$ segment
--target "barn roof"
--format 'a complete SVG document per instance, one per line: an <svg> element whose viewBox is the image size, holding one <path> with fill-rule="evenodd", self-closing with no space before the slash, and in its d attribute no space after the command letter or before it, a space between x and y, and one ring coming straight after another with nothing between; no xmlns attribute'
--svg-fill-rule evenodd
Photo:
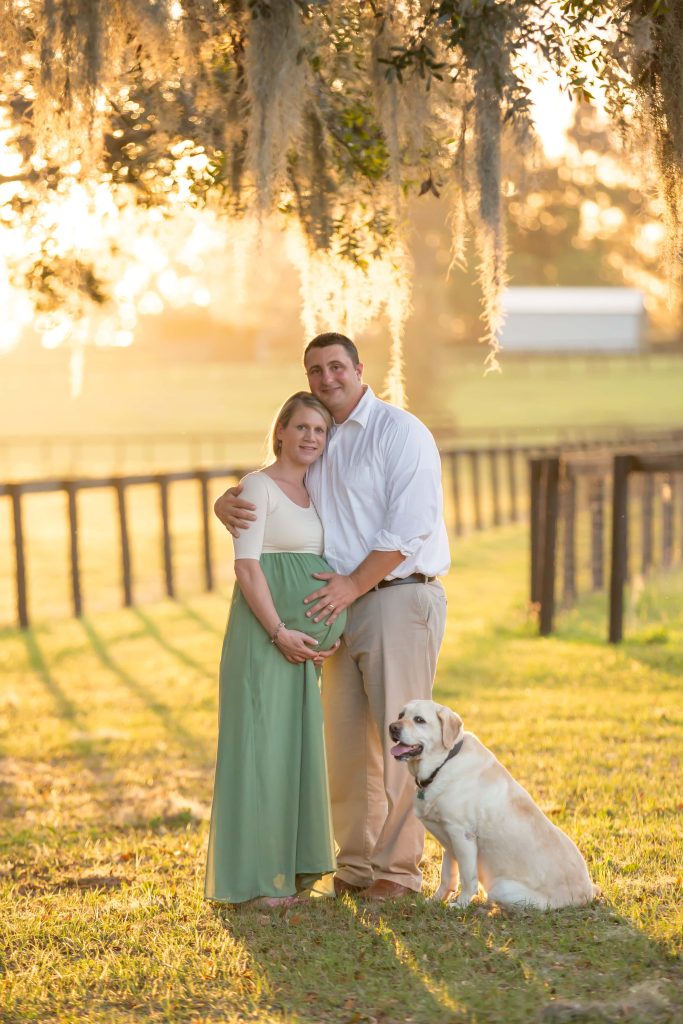
<svg viewBox="0 0 683 1024"><path fill-rule="evenodd" d="M549 286L547 287L512 287L506 290L503 297L503 307L506 313L545 314L628 314L637 315L642 313L644 308L642 293L635 289L615 287L569 287Z"/></svg>

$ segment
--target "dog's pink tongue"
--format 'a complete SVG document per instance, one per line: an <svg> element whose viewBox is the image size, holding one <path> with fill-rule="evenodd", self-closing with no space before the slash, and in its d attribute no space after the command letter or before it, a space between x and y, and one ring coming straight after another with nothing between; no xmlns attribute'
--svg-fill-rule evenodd
<svg viewBox="0 0 683 1024"><path fill-rule="evenodd" d="M409 745L399 743L392 747L390 753L396 758L401 756L413 748Z"/></svg>

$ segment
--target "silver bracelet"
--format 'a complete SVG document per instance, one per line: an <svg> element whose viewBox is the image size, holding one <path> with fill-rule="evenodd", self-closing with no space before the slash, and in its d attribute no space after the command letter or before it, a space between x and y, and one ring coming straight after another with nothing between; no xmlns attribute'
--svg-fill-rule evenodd
<svg viewBox="0 0 683 1024"><path fill-rule="evenodd" d="M280 621L270 639L271 644L275 645L277 641L278 635L282 628L286 628L284 621Z"/></svg>

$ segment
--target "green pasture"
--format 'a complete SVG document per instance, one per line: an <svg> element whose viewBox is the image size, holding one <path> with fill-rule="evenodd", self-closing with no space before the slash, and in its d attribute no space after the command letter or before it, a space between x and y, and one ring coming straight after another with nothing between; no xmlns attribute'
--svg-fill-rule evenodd
<svg viewBox="0 0 683 1024"><path fill-rule="evenodd" d="M7 628L0 634L0 1020L13 1024L54 1021L84 1024L142 1021L199 1024L243 1021L348 1024L525 1024L529 1022L672 1022L683 1014L681 763L683 759L683 576L679 571L647 580L631 602L627 644L615 649L604 644L605 598L590 597L561 617L556 637L538 640L526 604L526 530L510 526L455 542L453 571L447 581L450 616L437 679L437 696L455 708L583 850L602 895L590 908L549 913L503 912L479 901L465 912L432 905L419 896L375 908L350 899L320 900L279 913L213 909L201 897L216 725L216 669L228 605L227 582L219 594L149 604L144 610L92 611L84 621L45 618L29 633ZM436 888L438 848L430 841L425 862L425 894Z"/></svg>
<svg viewBox="0 0 683 1024"><path fill-rule="evenodd" d="M274 356L260 363L150 363L132 352L88 352L82 395L71 399L66 352L41 353L41 362L10 356L0 357L2 400L0 404L0 479L63 474L99 476L114 472L141 472L203 464L247 465L262 460L264 439L275 411L289 394L307 386L296 344L289 357ZM446 347L406 355L406 381L409 408L449 441L461 436L468 442L474 432L514 439L530 427L536 437L553 438L560 431L681 426L683 417L683 354L590 356L502 356L502 373L483 375L484 349ZM375 340L366 344L366 380L381 393L389 348ZM21 437L40 439L28 446L15 444ZM71 437L73 444L53 440Z"/></svg>
<svg viewBox="0 0 683 1024"><path fill-rule="evenodd" d="M532 426L551 435L556 430L618 427L634 428L652 426L663 428L680 425L683 420L683 355L541 356L501 355L502 372L482 375L480 364L471 357L466 360L452 349L438 377L437 407L444 410L443 417L465 431L493 429L516 431ZM429 397L425 396L425 407L414 410L427 418Z"/></svg>

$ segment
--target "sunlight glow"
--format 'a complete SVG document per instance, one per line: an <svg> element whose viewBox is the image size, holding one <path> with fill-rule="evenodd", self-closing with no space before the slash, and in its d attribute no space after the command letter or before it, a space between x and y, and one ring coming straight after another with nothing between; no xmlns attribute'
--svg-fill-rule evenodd
<svg viewBox="0 0 683 1024"><path fill-rule="evenodd" d="M567 133L572 123L574 115L574 102L561 87L559 80L549 68L545 73L540 71L531 77L529 82L533 103L533 118L544 152L550 161L560 160L567 151Z"/></svg>
<svg viewBox="0 0 683 1024"><path fill-rule="evenodd" d="M69 177L56 189L41 191L32 216L0 224L0 301L8 323L3 327L0 349L9 350L18 343L29 324L37 331L45 348L68 345L77 350L89 344L124 346L131 345L139 315L159 315L165 308L195 305L204 308L212 304L213 292L206 282L207 264L226 250L226 226L212 210L199 210L183 202L182 189L177 196L177 209L170 218L157 209L140 207L115 195L107 180L89 186ZM13 283L11 271L43 262L49 265L61 260L64 276L77 286L51 309L41 308L39 297ZM6 177L21 172L21 162L12 150L10 133L5 129L0 140L0 173ZM92 266L97 275L106 267L106 277L99 284L110 301L101 306L85 281L77 283L83 269ZM74 357L72 371L72 390L77 393L82 379L82 363ZM22 182L0 183L4 199L21 193ZM198 159L195 153L187 157L187 166Z"/></svg>
<svg viewBox="0 0 683 1024"><path fill-rule="evenodd" d="M388 256L380 258L367 257L364 269L333 253L312 253L303 236L292 228L287 235L287 248L290 260L297 268L301 280L302 318L306 336L313 336L333 322L343 332L353 337L364 330L383 313L388 319L391 337L390 363L382 396L400 407L407 406L403 371L402 340L403 328L411 310L408 280L412 269L407 252L398 244Z"/></svg>
<svg viewBox="0 0 683 1024"><path fill-rule="evenodd" d="M524 65L526 82L529 88L532 101L532 115L538 136L546 156L550 161L559 162L565 157L571 145L568 139L568 133L573 121L578 100L572 97L554 70L535 53L529 50L523 50L518 60ZM604 96L598 90L591 100L591 105L598 113L601 119L607 121ZM584 65L587 80L592 79L590 61Z"/></svg>

